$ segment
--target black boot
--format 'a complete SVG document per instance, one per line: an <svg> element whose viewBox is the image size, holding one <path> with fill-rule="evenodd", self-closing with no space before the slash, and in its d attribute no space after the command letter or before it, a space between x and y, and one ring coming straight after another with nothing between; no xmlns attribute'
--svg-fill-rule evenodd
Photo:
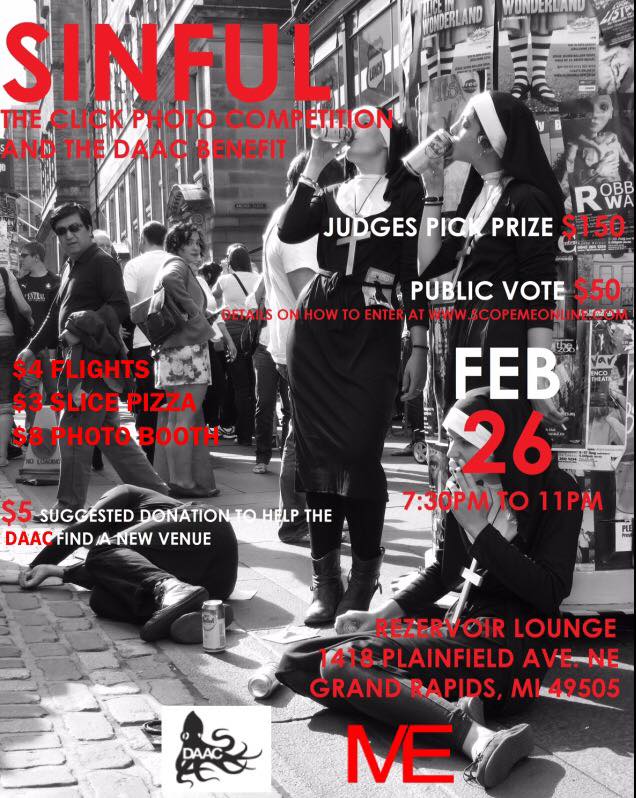
<svg viewBox="0 0 636 798"><path fill-rule="evenodd" d="M344 595L337 608L336 614L340 615L349 610L367 611L373 596L377 589L381 587L379 581L380 570L385 550L381 547L381 554L369 560L362 560L352 552L352 567L349 577L348 586Z"/></svg>
<svg viewBox="0 0 636 798"><path fill-rule="evenodd" d="M321 558L316 559L312 558L312 564L313 572L311 589L313 593L313 600L305 616L305 626L317 626L333 622L338 604L343 594L340 565L340 549L334 549Z"/></svg>
<svg viewBox="0 0 636 798"><path fill-rule="evenodd" d="M140 637L146 641L153 641L168 637L171 626L175 620L185 614L201 609L203 602L208 599L208 592L205 588L188 584L174 578L168 578L156 584L154 590L155 611L140 631Z"/></svg>

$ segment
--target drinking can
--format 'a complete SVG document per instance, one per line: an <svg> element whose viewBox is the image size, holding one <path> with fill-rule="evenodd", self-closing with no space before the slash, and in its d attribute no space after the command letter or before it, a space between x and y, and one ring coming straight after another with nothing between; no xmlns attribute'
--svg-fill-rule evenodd
<svg viewBox="0 0 636 798"><path fill-rule="evenodd" d="M447 131L440 129L429 136L421 142L402 159L405 167L413 174L417 176L421 175L429 164L434 161L440 161L451 154L453 147L452 137Z"/></svg>
<svg viewBox="0 0 636 798"><path fill-rule="evenodd" d="M220 652L226 648L225 613L223 604L221 600L208 600L203 603L202 608L202 638L203 650L208 653Z"/></svg>
<svg viewBox="0 0 636 798"><path fill-rule="evenodd" d="M348 144L354 139L355 133L352 128L344 127L330 127L324 126L322 127L312 128L310 132L313 139L322 140L329 143L338 144Z"/></svg>
<svg viewBox="0 0 636 798"><path fill-rule="evenodd" d="M262 699L268 697L280 686L280 682L276 678L275 674L278 668L278 664L274 662L268 662L261 667L248 681L248 688L251 695L257 699Z"/></svg>

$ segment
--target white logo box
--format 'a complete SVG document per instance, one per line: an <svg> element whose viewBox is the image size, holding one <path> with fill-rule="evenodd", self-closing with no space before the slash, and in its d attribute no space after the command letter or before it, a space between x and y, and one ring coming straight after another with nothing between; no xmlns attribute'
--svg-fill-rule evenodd
<svg viewBox="0 0 636 798"><path fill-rule="evenodd" d="M271 793L271 707L223 706L171 706L162 708L162 798L170 798L186 795L225 793Z"/></svg>

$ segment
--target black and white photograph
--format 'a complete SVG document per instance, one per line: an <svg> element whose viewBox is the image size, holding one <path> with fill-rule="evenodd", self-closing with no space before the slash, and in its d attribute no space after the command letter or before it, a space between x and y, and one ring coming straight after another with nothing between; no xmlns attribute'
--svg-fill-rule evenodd
<svg viewBox="0 0 636 798"><path fill-rule="evenodd" d="M163 798L246 795L273 798L469 798L611 798L633 795L634 438L633 1L614 0L12 0L0 12L0 794L9 798Z"/></svg>

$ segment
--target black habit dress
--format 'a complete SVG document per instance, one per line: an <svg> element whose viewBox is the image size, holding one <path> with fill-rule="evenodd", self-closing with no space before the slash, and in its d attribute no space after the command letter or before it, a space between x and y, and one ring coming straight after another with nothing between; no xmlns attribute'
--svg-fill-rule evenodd
<svg viewBox="0 0 636 798"><path fill-rule="evenodd" d="M555 283L558 236L505 235L507 220L527 220L531 218L553 218L554 213L547 195L537 187L514 179L506 187L481 235L477 237L464 261L459 277L459 283L476 285L480 281L492 282L491 299L457 299L454 305L456 313L465 314L464 319L454 315L450 323L443 411L444 415L455 402L456 349L460 347L476 347L482 351L481 375L466 378L466 391L490 385L489 352L494 347L515 347L519 349L519 376L502 378L502 386L519 390L521 396L526 396L526 356L529 327L554 327L550 314L555 306L554 300L540 298L530 301L522 298L519 291L510 300L504 291L504 281L510 288L517 281L521 284L526 281ZM431 279L455 270L459 255L466 242L462 237L447 236L435 257L424 272L424 278ZM537 318L525 320L510 318L480 318L479 314L486 316L492 311L514 310L535 314ZM504 228L492 233L492 221L495 217L504 219ZM506 360L505 365L510 366L514 361ZM477 360L471 360L469 365L476 365Z"/></svg>
<svg viewBox="0 0 636 798"><path fill-rule="evenodd" d="M300 181L289 201L279 224L279 238L286 243L295 244L319 234L317 256L321 271L299 298L300 319L294 320L288 341L287 361L293 406L299 488L306 491L336 494L349 498L387 500L386 480L381 464L384 441L389 428L398 386L402 322L398 320L365 320L366 302L386 301L389 308L398 309L397 284L401 286L405 312L425 307L425 299L411 300L411 282L417 279L417 236L372 235L356 242L351 274L347 273L350 244L339 244L340 235L325 235L337 219L352 221L336 203L337 186L315 194L313 188ZM419 183L407 181L400 194L384 211L365 218L369 224L374 220L412 219L415 230L419 229L424 198ZM330 321L310 318L312 312L336 311L338 317ZM360 320L343 319L343 309L360 311ZM424 317L408 325L428 323Z"/></svg>
<svg viewBox="0 0 636 798"><path fill-rule="evenodd" d="M554 466L545 475L540 486L549 496L547 509L543 511L537 495L527 511L518 514L518 533L510 543L491 525L487 525L472 544L451 513L445 515L445 533L435 561L408 586L393 596L407 618L438 618L444 613L434 603L462 583L462 572L475 558L484 577L481 587L473 587L460 619L503 618L505 636L450 634L444 628L440 636L405 638L378 637L372 632L325 637L299 643L287 650L280 663L277 678L296 692L311 697L310 683L320 677L321 650L336 648L372 649L375 663L390 676L421 680L425 686L435 680L441 685L445 679L457 679L458 688L442 696L447 701L456 701L462 693L460 679L474 678L483 683L489 678L494 683L497 695L484 702L490 715L500 715L519 709L528 702L510 698L514 678L544 678L547 666L521 667L529 648L558 648L559 641L514 636L514 620L558 616L560 604L571 592L582 514L580 510L558 509L554 493L561 494L561 507L565 507L565 492L578 489L575 480ZM403 662L408 662L414 650L468 648L497 649L502 647L510 649L515 657L512 667L422 667L419 663L411 667L382 666L384 648L403 649ZM330 697L320 702L333 708L348 709L346 699ZM452 608L445 615L450 619Z"/></svg>

